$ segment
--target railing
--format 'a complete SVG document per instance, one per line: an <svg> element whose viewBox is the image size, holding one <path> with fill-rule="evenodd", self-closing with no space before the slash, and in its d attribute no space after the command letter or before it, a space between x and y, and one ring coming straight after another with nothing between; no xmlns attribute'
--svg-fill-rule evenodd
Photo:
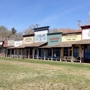
<svg viewBox="0 0 90 90"><path fill-rule="evenodd" d="M79 61L81 64L82 60L79 59L71 56L65 56L61 58L59 57L55 58L49 57L45 57L41 56L43 57L40 56L36 57L38 56L34 56L34 59L45 60L60 61L64 61L68 62L66 61L75 62ZM13 55L8 55L6 56L16 58L20 58L25 59L23 58L33 59L32 55L15 55L11 54Z"/></svg>

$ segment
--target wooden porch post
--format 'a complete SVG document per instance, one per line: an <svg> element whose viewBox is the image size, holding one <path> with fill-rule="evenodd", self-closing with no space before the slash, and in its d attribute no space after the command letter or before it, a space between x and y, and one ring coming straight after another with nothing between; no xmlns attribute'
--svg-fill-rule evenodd
<svg viewBox="0 0 90 90"><path fill-rule="evenodd" d="M32 55L33 53L33 60L34 58L35 50L34 47L32 51L33 51Z"/></svg>
<svg viewBox="0 0 90 90"><path fill-rule="evenodd" d="M37 60L39 56L38 57L39 53L39 49L37 47Z"/></svg>
<svg viewBox="0 0 90 90"><path fill-rule="evenodd" d="M53 47L51 51L52 51L51 54L52 52L51 59L52 61L53 59Z"/></svg>
<svg viewBox="0 0 90 90"><path fill-rule="evenodd" d="M79 48L80 58L80 63L82 63L82 48L81 44Z"/></svg>
<svg viewBox="0 0 90 90"><path fill-rule="evenodd" d="M28 49L28 58L29 60L30 50L30 49Z"/></svg>
<svg viewBox="0 0 90 90"><path fill-rule="evenodd" d="M26 47L25 49L25 53L24 57L26 58Z"/></svg>
<svg viewBox="0 0 90 90"><path fill-rule="evenodd" d="M18 52L18 49L16 49L17 51L17 59L19 54Z"/></svg>
<svg viewBox="0 0 90 90"><path fill-rule="evenodd" d="M7 50L9 49L6 49L5 57L6 56L7 58Z"/></svg>
<svg viewBox="0 0 90 90"><path fill-rule="evenodd" d="M15 56L15 47L14 49L14 58Z"/></svg>
<svg viewBox="0 0 90 90"><path fill-rule="evenodd" d="M73 62L73 45L72 48L72 58L71 62Z"/></svg>
<svg viewBox="0 0 90 90"><path fill-rule="evenodd" d="M61 47L60 57L60 61L62 61L64 49L65 48Z"/></svg>
<svg viewBox="0 0 90 90"><path fill-rule="evenodd" d="M44 61L46 57L46 51L44 47Z"/></svg>
<svg viewBox="0 0 90 90"><path fill-rule="evenodd" d="M61 57L62 52L62 48L60 48L60 63L62 60L62 55Z"/></svg>
<svg viewBox="0 0 90 90"><path fill-rule="evenodd" d="M10 58L11 56L11 48L10 50Z"/></svg>
<svg viewBox="0 0 90 90"><path fill-rule="evenodd" d="M22 48L20 49L21 53L21 59L22 57Z"/></svg>

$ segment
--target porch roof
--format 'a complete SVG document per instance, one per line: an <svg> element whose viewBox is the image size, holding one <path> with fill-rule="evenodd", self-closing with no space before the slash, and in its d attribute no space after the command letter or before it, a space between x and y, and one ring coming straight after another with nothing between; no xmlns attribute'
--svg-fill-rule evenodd
<svg viewBox="0 0 90 90"><path fill-rule="evenodd" d="M52 47L73 47L71 46L77 42L75 41L65 41L67 42L62 42Z"/></svg>
<svg viewBox="0 0 90 90"><path fill-rule="evenodd" d="M46 46L39 47L42 48L52 48L52 46L44 45Z"/></svg>
<svg viewBox="0 0 90 90"><path fill-rule="evenodd" d="M13 47L16 48L25 48L26 44L23 44L17 47Z"/></svg>
<svg viewBox="0 0 90 90"><path fill-rule="evenodd" d="M47 44L47 42L35 42L31 44L28 44L24 47L39 47Z"/></svg>
<svg viewBox="0 0 90 90"><path fill-rule="evenodd" d="M90 44L90 39L86 39L84 40L76 41L75 45L76 44Z"/></svg>
<svg viewBox="0 0 90 90"><path fill-rule="evenodd" d="M15 47L13 46L7 46L7 49L13 49Z"/></svg>

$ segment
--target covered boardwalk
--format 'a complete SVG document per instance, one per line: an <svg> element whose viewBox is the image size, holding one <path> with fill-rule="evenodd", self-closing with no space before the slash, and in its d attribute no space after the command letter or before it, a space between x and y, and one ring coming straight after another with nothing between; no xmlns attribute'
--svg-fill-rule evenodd
<svg viewBox="0 0 90 90"><path fill-rule="evenodd" d="M76 41L70 41L68 42L62 42L54 46L53 48L60 48L60 61L69 61L73 62L74 61L79 61L77 59L78 55L75 55L74 51L75 51L74 43L75 45ZM76 56L76 57L75 58L75 56ZM80 60L80 62L81 62L81 61Z"/></svg>

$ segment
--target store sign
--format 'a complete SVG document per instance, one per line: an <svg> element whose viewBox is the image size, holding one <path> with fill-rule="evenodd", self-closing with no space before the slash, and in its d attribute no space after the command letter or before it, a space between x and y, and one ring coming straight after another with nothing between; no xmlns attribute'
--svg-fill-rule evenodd
<svg viewBox="0 0 90 90"><path fill-rule="evenodd" d="M51 42L58 42L59 38L60 37L53 37L49 39Z"/></svg>
<svg viewBox="0 0 90 90"><path fill-rule="evenodd" d="M68 40L76 40L77 36L76 34L69 34L64 37Z"/></svg>
<svg viewBox="0 0 90 90"><path fill-rule="evenodd" d="M35 37L34 41L37 42L46 42L47 40L47 36L48 30L43 30L45 31L39 31L35 32Z"/></svg>
<svg viewBox="0 0 90 90"><path fill-rule="evenodd" d="M16 47L22 45L22 41L15 41L14 46Z"/></svg>
<svg viewBox="0 0 90 90"><path fill-rule="evenodd" d="M0 42L0 45L4 44L2 43L4 42Z"/></svg>
<svg viewBox="0 0 90 90"><path fill-rule="evenodd" d="M90 36L90 29L87 34L88 36L89 38Z"/></svg>
<svg viewBox="0 0 90 90"><path fill-rule="evenodd" d="M62 37L62 41L76 41L81 40L81 35L80 34L76 35L78 34L66 34L68 35L63 35Z"/></svg>
<svg viewBox="0 0 90 90"><path fill-rule="evenodd" d="M82 39L90 39L90 29L85 29L83 30L82 31Z"/></svg>
<svg viewBox="0 0 90 90"><path fill-rule="evenodd" d="M47 41L47 34L36 34L35 37L35 42L43 42Z"/></svg>
<svg viewBox="0 0 90 90"><path fill-rule="evenodd" d="M8 46L14 46L14 40L8 40Z"/></svg>
<svg viewBox="0 0 90 90"><path fill-rule="evenodd" d="M33 43L34 39L34 36L30 36L28 37L24 37L23 40L23 44L29 44Z"/></svg>
<svg viewBox="0 0 90 90"><path fill-rule="evenodd" d="M26 37L25 42L32 42L32 38L27 38Z"/></svg>

